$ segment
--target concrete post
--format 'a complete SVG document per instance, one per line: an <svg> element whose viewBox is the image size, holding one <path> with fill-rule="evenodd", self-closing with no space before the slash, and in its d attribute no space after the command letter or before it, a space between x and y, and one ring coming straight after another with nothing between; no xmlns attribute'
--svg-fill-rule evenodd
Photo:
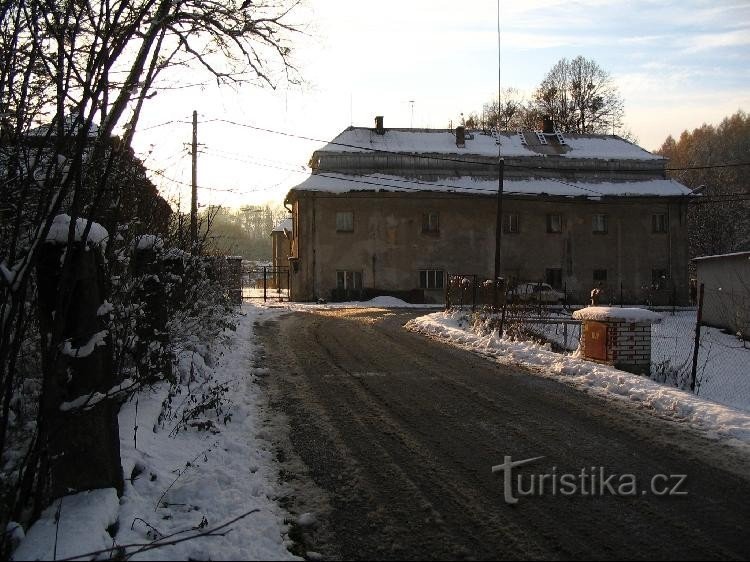
<svg viewBox="0 0 750 562"><path fill-rule="evenodd" d="M95 393L107 394L118 382L113 367L111 340L104 320L106 308L102 308L107 295L102 273L103 257L99 250L77 242L71 247L58 243L45 243L42 247L37 265L39 305L39 322L43 348L43 386L40 417L40 444L43 478L47 479L43 494L46 502L65 495L89 489L114 488L121 494L123 486L117 413L120 405L106 398L84 408L74 408L76 402ZM71 266L64 278L62 266L65 252L72 252L69 256Z"/></svg>

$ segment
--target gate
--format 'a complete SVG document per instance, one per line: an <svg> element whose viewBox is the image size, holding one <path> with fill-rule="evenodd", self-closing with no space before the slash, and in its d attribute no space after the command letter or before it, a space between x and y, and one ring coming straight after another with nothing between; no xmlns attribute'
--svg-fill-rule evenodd
<svg viewBox="0 0 750 562"><path fill-rule="evenodd" d="M266 266L264 267L251 267L244 270L242 278L242 290L243 300L262 299L266 301L270 299L281 301L289 301L290 275L289 266Z"/></svg>

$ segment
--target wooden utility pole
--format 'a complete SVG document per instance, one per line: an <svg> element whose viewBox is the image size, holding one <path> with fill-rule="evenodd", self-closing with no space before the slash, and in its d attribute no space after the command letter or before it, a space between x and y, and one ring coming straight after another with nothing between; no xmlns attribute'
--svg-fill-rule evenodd
<svg viewBox="0 0 750 562"><path fill-rule="evenodd" d="M191 253L197 256L198 250L198 222L197 184L197 111L193 110L192 133L192 184L191 207L191 229L190 233L191 239Z"/></svg>
<svg viewBox="0 0 750 562"><path fill-rule="evenodd" d="M502 157L502 147L500 143L500 133L501 121L500 116L502 91L501 90L501 38L500 15L500 4L498 0L497 11L498 66L498 119L497 123L498 159L498 184L496 218L494 272L493 287L494 285L493 300L493 311L497 312L499 304L500 277L501 275L501 248L502 226L503 192L504 170L504 160ZM503 305L503 313L498 331L501 338L503 334L504 313L505 309ZM502 289L505 292L505 285L503 282Z"/></svg>

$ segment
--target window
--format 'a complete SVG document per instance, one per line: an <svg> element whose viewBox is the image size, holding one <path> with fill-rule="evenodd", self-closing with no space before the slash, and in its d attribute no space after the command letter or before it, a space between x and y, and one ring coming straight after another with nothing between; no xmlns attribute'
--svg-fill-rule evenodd
<svg viewBox="0 0 750 562"><path fill-rule="evenodd" d="M563 285L562 282L562 268L549 268L545 270L545 282L555 289L561 289Z"/></svg>
<svg viewBox="0 0 750 562"><path fill-rule="evenodd" d="M355 290L362 289L362 271L343 271L339 270L337 273L337 289L342 290Z"/></svg>
<svg viewBox="0 0 750 562"><path fill-rule="evenodd" d="M652 214L652 233L666 233L668 230L668 214Z"/></svg>
<svg viewBox="0 0 750 562"><path fill-rule="evenodd" d="M558 214L548 214L547 217L547 233L562 233L562 216Z"/></svg>
<svg viewBox="0 0 750 562"><path fill-rule="evenodd" d="M593 281L596 282L601 282L603 283L607 281L607 270L605 269L596 269L594 270L593 271Z"/></svg>
<svg viewBox="0 0 750 562"><path fill-rule="evenodd" d="M656 290L668 289L668 283L669 277L667 269L652 269L652 288Z"/></svg>
<svg viewBox="0 0 750 562"><path fill-rule="evenodd" d="M604 214L597 214L593 215L592 222L592 232L596 234L606 234L608 231L608 216Z"/></svg>
<svg viewBox="0 0 750 562"><path fill-rule="evenodd" d="M336 212L336 232L353 232L353 212L350 211L346 212Z"/></svg>
<svg viewBox="0 0 750 562"><path fill-rule="evenodd" d="M506 214L503 218L503 231L506 233L519 233L519 214Z"/></svg>
<svg viewBox="0 0 750 562"><path fill-rule="evenodd" d="M419 289L442 289L444 286L444 272L441 270L419 270Z"/></svg>
<svg viewBox="0 0 750 562"><path fill-rule="evenodd" d="M428 233L435 234L439 233L439 214L436 212L428 212L422 214L422 233Z"/></svg>

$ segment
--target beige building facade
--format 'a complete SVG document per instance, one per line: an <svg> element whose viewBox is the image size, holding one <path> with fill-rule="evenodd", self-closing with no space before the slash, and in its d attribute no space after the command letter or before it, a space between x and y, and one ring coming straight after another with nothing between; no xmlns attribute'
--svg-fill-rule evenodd
<svg viewBox="0 0 750 562"><path fill-rule="evenodd" d="M312 157L313 175L288 193L286 203L293 215L291 255L291 300L368 298L380 294L409 295L411 300L442 303L448 274L475 274L484 279L493 277L498 179L498 146L505 164L501 253L501 273L511 283L544 281L567 293L571 302L585 302L593 286L603 286L606 302L684 302L688 301L687 188L664 177L664 160L616 137L565 138L558 133L503 133L490 136L458 130L377 130L349 128Z"/></svg>

